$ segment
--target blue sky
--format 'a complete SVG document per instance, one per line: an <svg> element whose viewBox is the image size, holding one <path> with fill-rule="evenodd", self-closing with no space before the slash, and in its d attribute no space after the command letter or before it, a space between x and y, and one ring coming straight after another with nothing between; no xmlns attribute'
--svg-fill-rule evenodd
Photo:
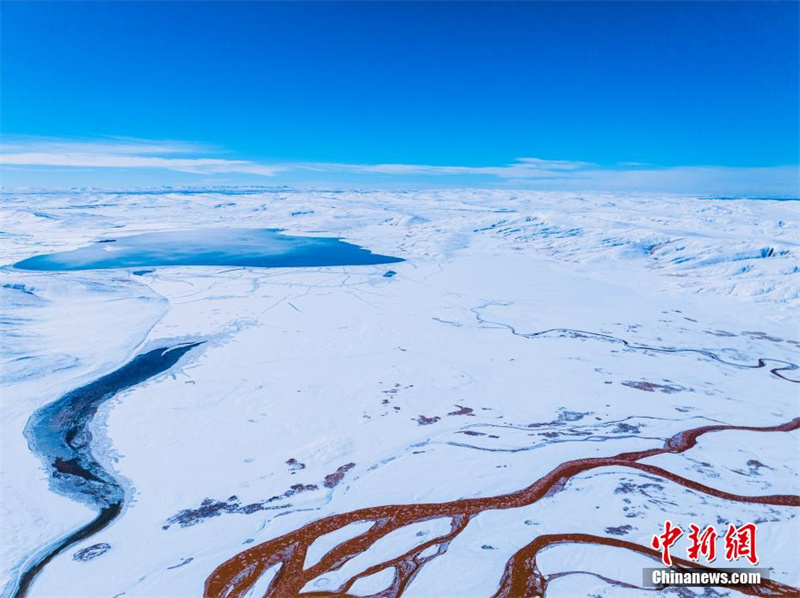
<svg viewBox="0 0 800 598"><path fill-rule="evenodd" d="M797 195L800 155L800 4L793 2L462 2L328 2L5 2L0 21L0 126L4 186L115 186L159 184L263 184L389 186L453 185Z"/></svg>

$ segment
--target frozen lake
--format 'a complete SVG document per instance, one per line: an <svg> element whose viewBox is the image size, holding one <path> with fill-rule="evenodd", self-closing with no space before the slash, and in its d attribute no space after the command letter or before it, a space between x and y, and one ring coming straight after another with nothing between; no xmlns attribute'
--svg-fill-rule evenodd
<svg viewBox="0 0 800 598"><path fill-rule="evenodd" d="M163 266L230 266L253 267L311 267L353 265L367 265L400 262L399 258L374 254L368 250L335 238L288 236L274 229L239 229L223 228L149 233L118 238L104 239L89 246L70 251L35 256L16 263L15 267L26 270L49 271L63 271Z"/></svg>

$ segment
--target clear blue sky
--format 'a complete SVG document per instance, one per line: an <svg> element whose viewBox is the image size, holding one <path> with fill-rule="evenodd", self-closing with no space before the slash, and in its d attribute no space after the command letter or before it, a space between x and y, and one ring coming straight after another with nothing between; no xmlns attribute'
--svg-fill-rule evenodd
<svg viewBox="0 0 800 598"><path fill-rule="evenodd" d="M164 140L196 145L170 150L170 156L246 161L261 164L332 163L347 165L403 164L470 168L501 167L522 158L592 163L574 169L620 170L639 162L659 169L698 166L745 168L797 165L800 160L800 84L800 14L798 2L611 2L334 3L318 2L3 2L1 8L0 131L14 153L42 152L43 142L133 139L142 144ZM18 158L8 178L17 181L27 166ZM48 163L35 165L37 173L55 167ZM152 147L141 154L159 155Z"/></svg>

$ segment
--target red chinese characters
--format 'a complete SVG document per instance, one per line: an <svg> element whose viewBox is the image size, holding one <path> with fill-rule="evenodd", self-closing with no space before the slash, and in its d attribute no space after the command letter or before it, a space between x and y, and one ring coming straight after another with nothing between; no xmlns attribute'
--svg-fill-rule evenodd
<svg viewBox="0 0 800 598"><path fill-rule="evenodd" d="M680 528L672 525L671 521L665 520L664 533L653 537L651 543L654 549L662 551L662 563L667 566L672 566L672 560L669 552L671 547L683 533Z"/></svg>
<svg viewBox="0 0 800 598"><path fill-rule="evenodd" d="M716 558L716 547L717 533L714 527L710 526L706 528L701 532L699 527L694 524L690 524L690 531L688 538L691 543L687 551L688 559L697 562L700 555L704 556L707 562L713 562Z"/></svg>
<svg viewBox="0 0 800 598"><path fill-rule="evenodd" d="M730 524L724 537L725 547L724 558L729 561L735 561L744 558L754 565L758 564L758 558L756 552L756 526L750 522L738 527ZM716 547L718 535L713 525L702 529L693 523L689 527L687 556L690 561L699 562L701 555L709 564L717 558ZM672 524L671 520L665 520L663 534L653 536L651 544L655 550L660 550L662 563L666 566L673 565L670 550L677 541L683 534L683 530L679 527Z"/></svg>
<svg viewBox="0 0 800 598"><path fill-rule="evenodd" d="M750 563L754 565L758 563L758 558L756 552L756 526L752 523L747 523L737 528L731 523L725 535L725 556L726 560L733 561L743 557L747 559Z"/></svg>

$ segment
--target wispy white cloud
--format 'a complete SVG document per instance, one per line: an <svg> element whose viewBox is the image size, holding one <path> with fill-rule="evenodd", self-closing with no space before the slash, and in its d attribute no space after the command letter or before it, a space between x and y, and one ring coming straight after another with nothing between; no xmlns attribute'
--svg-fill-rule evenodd
<svg viewBox="0 0 800 598"><path fill-rule="evenodd" d="M21 136L18 135L1 139L0 150L3 154L26 153L42 153L46 154L57 153L100 154L158 155L181 154L218 153L218 149L208 145L182 141L166 140L147 140L125 137L109 137L86 139L68 139L34 136Z"/></svg>
<svg viewBox="0 0 800 598"><path fill-rule="evenodd" d="M487 177L501 180L505 183L526 187L536 186L553 189L628 191L658 191L684 193L799 195L800 191L800 167L793 165L763 167L685 166L663 167L631 162L608 166L586 162L521 158L510 164L499 166L446 166L399 164L355 164L323 163L290 165L290 169L301 169L322 172L343 172L365 175L373 174L405 176L459 177Z"/></svg>
<svg viewBox="0 0 800 598"><path fill-rule="evenodd" d="M277 182L297 183L323 178L330 183L341 181L370 185L388 181L406 181L410 184L427 181L445 185L474 185L535 187L546 189L646 191L693 193L795 195L800 194L800 169L795 165L743 168L712 166L657 167L653 165L629 162L609 166L580 161L553 160L525 157L504 165L490 166L437 165L392 163L366 164L323 162L262 163L254 161L220 157L221 151L217 148L193 143L116 138L74 140L31 137L17 137L0 144L0 163L3 167L48 169L127 170L176 172L213 177L222 175L270 177Z"/></svg>
<svg viewBox="0 0 800 598"><path fill-rule="evenodd" d="M0 161L1 165L76 168L161 169L198 174L240 173L267 176L273 176L285 169L278 166L269 166L250 161L202 157L193 157L204 150L208 152L209 148L194 144L166 141L153 141L119 138L99 140L65 140L22 138L0 145Z"/></svg>
<svg viewBox="0 0 800 598"><path fill-rule="evenodd" d="M0 159L5 165L98 168L137 168L164 169L197 174L242 173L272 176L285 169L279 167L265 166L250 161L198 158L169 158L112 154L46 153L19 153L15 154L3 154Z"/></svg>
<svg viewBox="0 0 800 598"><path fill-rule="evenodd" d="M449 176L457 175L470 175L498 177L503 179L522 178L550 178L561 173L575 172L593 165L589 163L558 160L547 160L535 158L521 158L510 164L501 166L450 166L410 164L371 164L321 163L302 163L292 164L291 168L321 172L343 172L367 174Z"/></svg>

